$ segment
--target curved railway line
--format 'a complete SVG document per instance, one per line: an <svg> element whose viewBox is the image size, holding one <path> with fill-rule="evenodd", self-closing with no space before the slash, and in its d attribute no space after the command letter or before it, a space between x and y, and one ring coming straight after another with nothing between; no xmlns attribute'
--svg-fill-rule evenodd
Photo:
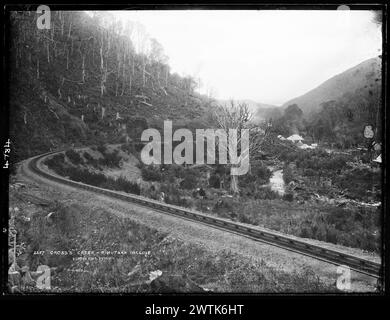
<svg viewBox="0 0 390 320"><path fill-rule="evenodd" d="M54 175L41 169L39 165L45 158L63 151L54 151L31 158L27 161L27 168L39 176L55 182L77 188L82 189L143 206L147 207L160 212L200 223L229 232L241 235L262 242L317 259L329 263L339 266L346 266L355 271L364 274L377 278L381 280L383 270L381 264L349 254L317 245L308 243L290 236L274 232L270 230L264 230L239 223L208 215L200 212L177 206L164 203L144 197L131 194L126 194L85 184Z"/></svg>

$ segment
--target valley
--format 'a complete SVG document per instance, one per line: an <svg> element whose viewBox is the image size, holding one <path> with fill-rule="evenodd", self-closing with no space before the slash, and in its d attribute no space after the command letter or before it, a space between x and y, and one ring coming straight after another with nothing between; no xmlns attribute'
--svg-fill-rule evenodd
<svg viewBox="0 0 390 320"><path fill-rule="evenodd" d="M278 106L251 99L223 99L201 90L203 83L196 73L177 73L158 39L153 38L139 22L130 20L125 24L113 12L95 11L52 11L51 29L36 29L37 15L27 11L11 11L10 15L9 96L9 135L12 145L9 173L9 246L9 291L13 293L42 292L36 285L40 265L48 266L52 276L50 293L188 293L192 292L211 293L285 293L340 293L337 266L314 257L198 223L173 216L154 209L76 188L40 176L29 167L33 157L51 152L40 164L42 171L77 182L126 195L141 196L159 203L188 209L213 217L290 237L309 244L340 251L378 264L383 262L383 220L385 137L382 71L382 55L377 55L331 77L315 88ZM352 271L350 292L379 292L381 288L374 277ZM251 79L236 78L226 65L223 75L239 87L253 87L254 93L268 88L257 87ZM154 161L146 162L144 151L149 145L148 157ZM234 170L245 166L243 175ZM207 130L212 136L197 136ZM88 260L89 250L94 257Z"/></svg>

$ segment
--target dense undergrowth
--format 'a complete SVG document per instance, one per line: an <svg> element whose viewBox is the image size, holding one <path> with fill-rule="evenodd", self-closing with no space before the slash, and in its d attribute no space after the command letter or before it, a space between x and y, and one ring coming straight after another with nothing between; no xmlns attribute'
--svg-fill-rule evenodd
<svg viewBox="0 0 390 320"><path fill-rule="evenodd" d="M103 188L125 192L140 195L140 189L139 184L128 181L123 176L115 179L107 176L102 173L93 172L87 169L66 164L64 154L58 154L46 160L46 163L49 168L61 176L67 177L72 180L81 182ZM64 153L73 164L80 164L84 162L77 152L68 150ZM98 164L102 165L107 163L111 164L116 162L99 159ZM91 156L90 163L93 158ZM93 160L92 163L96 163Z"/></svg>
<svg viewBox="0 0 390 320"><path fill-rule="evenodd" d="M112 166L119 165L120 161L109 161L86 156L87 152L83 154L84 161L76 151L68 151L64 154L59 154L47 160L48 167L61 175L66 176L73 180L113 190L118 190L141 195L168 203L198 210L240 222L262 226L275 230L301 237L314 239L376 252L380 252L381 248L380 225L380 208L360 207L345 207L308 201L301 203L296 202L292 193L288 192L282 197L272 190L265 183L269 181L270 171L264 166L253 167L251 174L245 175L241 181L242 190L240 197L229 197L224 189L229 187L229 172L221 166L215 166L214 170L209 176L200 168L185 167L177 165L164 165L160 166L139 164L143 181L149 182L141 186L122 177L116 179L108 177L101 172L93 172L88 169L67 164L65 157L73 164L88 164L93 167L102 170L104 163ZM297 170L286 166L284 170L284 178L286 182L296 181ZM108 156L116 159L120 159L116 151L108 152L104 146L96 148L104 157ZM329 161L344 164L346 170L346 161L337 158ZM307 157L301 158L311 164L312 159ZM222 179L225 183L224 188L220 186ZM294 157L302 157L297 152ZM304 164L300 163L298 167L302 168Z"/></svg>
<svg viewBox="0 0 390 320"><path fill-rule="evenodd" d="M148 283L150 273L159 269L163 274L174 275L184 279L189 279L204 288L216 292L322 292L337 291L336 287L325 283L309 268L288 272L267 265L265 261L246 258L227 250L212 252L202 247L173 238L165 233L154 230L125 218L117 217L102 210L91 209L87 206L75 204L66 204L56 201L51 204L49 209L52 213L49 219L44 211L38 210L29 216L28 222L23 209L15 213L15 226L18 231L18 241L29 244L18 253L17 262L19 266L28 266L30 270L35 270L40 264L48 265L52 270L50 292L130 292L145 293L156 292ZM23 291L38 291L33 285L18 288Z"/></svg>

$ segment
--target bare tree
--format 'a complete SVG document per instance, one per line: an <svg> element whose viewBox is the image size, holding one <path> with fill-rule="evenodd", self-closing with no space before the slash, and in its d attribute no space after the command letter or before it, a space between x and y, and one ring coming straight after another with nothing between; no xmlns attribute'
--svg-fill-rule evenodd
<svg viewBox="0 0 390 320"><path fill-rule="evenodd" d="M141 56L142 62L142 81L144 88L146 84L146 66L148 61L148 57L150 52L148 44L149 44L149 38L146 32L145 28L142 24L138 23L136 26L136 47L138 52Z"/></svg>
<svg viewBox="0 0 390 320"><path fill-rule="evenodd" d="M248 158L252 155L258 153L264 143L267 131L263 129L251 122L253 115L249 109L247 104L243 103L235 103L232 99L229 105L219 106L215 108L213 117L218 126L226 132L228 141L234 137L229 137L230 133L229 129L237 129L237 142L238 150L237 148L238 163L240 163ZM238 175L231 174L231 182L230 189L233 194L239 194L239 190ZM249 147L243 151L241 148L243 135L241 134L243 129L249 129ZM224 150L229 157L228 166L235 166L231 163L232 157L232 153L237 150L229 150L229 142L226 146L226 150Z"/></svg>
<svg viewBox="0 0 390 320"><path fill-rule="evenodd" d="M99 51L100 55L100 71L101 75L100 82L100 86L101 96L103 96L106 91L106 85L107 79L109 74L113 73L115 71L114 69L109 71L108 68L108 57L110 46L110 36L106 37L106 30L103 28L101 28L101 34L99 43L100 45Z"/></svg>

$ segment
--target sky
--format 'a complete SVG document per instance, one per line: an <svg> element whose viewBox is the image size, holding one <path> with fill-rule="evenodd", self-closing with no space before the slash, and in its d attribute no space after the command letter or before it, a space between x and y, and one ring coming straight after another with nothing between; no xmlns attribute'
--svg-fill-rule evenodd
<svg viewBox="0 0 390 320"><path fill-rule="evenodd" d="M126 20L137 21L144 25L148 34L159 41L163 46L173 72L183 75L189 75L201 80L202 85L199 91L203 93L211 92L216 99L248 99L263 103L279 105L314 88L331 77L344 71L367 59L372 58L381 54L382 42L381 28L372 21L373 14L369 11L342 10L312 11L268 10L239 11L183 10L179 11L119 11L114 14L125 23Z"/></svg>

